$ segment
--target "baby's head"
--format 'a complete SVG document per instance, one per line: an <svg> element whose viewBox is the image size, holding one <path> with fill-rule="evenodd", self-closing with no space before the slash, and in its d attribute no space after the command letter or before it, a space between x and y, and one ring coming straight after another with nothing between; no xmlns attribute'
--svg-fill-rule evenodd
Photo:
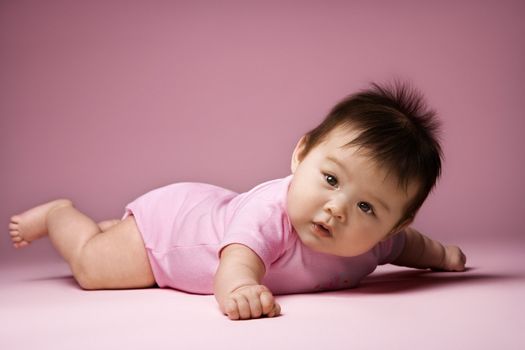
<svg viewBox="0 0 525 350"><path fill-rule="evenodd" d="M289 191L287 207L293 225L304 243L317 250L338 255L351 256L363 253L385 238L400 231L410 223L434 186L441 172L441 149L437 138L438 124L433 111L426 108L421 95L407 85L399 82L389 86L374 84L368 89L349 96L335 106L321 124L303 136L297 145L292 158L292 171L294 175ZM329 229L323 231L322 225Z"/></svg>

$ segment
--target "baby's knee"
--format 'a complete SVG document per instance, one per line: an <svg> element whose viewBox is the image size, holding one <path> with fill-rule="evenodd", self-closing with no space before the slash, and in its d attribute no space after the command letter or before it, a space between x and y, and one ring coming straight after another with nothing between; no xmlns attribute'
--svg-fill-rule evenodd
<svg viewBox="0 0 525 350"><path fill-rule="evenodd" d="M81 266L76 266L78 267L73 268L73 274L75 279L81 288L85 290L93 290L100 289L93 275L89 270Z"/></svg>
<svg viewBox="0 0 525 350"><path fill-rule="evenodd" d="M87 249L83 249L71 263L71 269L73 273L75 279L82 289L91 290L102 289L103 287L100 280L100 272L96 270L96 264L92 261L93 256L89 252Z"/></svg>
<svg viewBox="0 0 525 350"><path fill-rule="evenodd" d="M101 289L91 277L85 274L74 274L75 279L80 287L85 290L94 290Z"/></svg>

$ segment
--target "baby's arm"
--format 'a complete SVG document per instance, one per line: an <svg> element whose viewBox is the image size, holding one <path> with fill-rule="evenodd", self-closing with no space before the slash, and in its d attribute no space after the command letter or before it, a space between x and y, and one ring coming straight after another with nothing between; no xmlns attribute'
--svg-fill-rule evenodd
<svg viewBox="0 0 525 350"><path fill-rule="evenodd" d="M453 271L465 271L466 258L460 248L455 246L444 246L440 243L429 238L412 228L407 228L405 231L406 239L405 246L397 259L391 263L398 265L424 269L429 268L436 270Z"/></svg>
<svg viewBox="0 0 525 350"><path fill-rule="evenodd" d="M258 318L264 315L270 317L278 316L280 312L280 307L275 301L274 297L267 287L260 284L265 272L265 268L263 263L259 256L249 248L240 244L231 244L224 248L221 253L219 266L215 276L214 285L215 296L219 304L221 311L233 320L240 319Z"/></svg>

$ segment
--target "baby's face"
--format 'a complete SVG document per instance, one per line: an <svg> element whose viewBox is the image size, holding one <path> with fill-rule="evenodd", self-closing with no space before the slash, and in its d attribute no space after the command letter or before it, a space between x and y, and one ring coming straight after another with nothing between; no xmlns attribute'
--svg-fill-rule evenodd
<svg viewBox="0 0 525 350"><path fill-rule="evenodd" d="M403 208L416 193L418 187L412 183L406 192L398 187L396 179L388 176L386 171L380 168L368 157L354 147L342 147L359 135L353 130L338 128L332 131L326 140L312 149L301 161L297 158L302 145L302 139L297 146L292 159L292 168L293 176L288 193L287 202L287 210L293 226L304 244L315 251L341 256L355 256L365 253L382 240L389 236L403 214Z"/></svg>

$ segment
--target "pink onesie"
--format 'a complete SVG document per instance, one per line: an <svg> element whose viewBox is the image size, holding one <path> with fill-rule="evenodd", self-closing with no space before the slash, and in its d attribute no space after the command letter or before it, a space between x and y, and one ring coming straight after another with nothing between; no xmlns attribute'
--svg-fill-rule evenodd
<svg viewBox="0 0 525 350"><path fill-rule="evenodd" d="M394 260L403 248L405 239L402 233L380 243L366 253L355 257L339 257L313 251L302 244L290 222L286 209L286 196L292 175L285 178L265 182L244 193L239 194L216 186L199 183L178 183L162 187L145 194L126 206L125 217L133 214L143 237L156 282L161 287L168 287L192 293L213 294L213 279L218 266L220 250L229 244L238 243L248 246L261 258L266 268L266 274L262 282L275 294L299 293L341 289L356 286L362 278L374 271L378 264L385 264Z"/></svg>

